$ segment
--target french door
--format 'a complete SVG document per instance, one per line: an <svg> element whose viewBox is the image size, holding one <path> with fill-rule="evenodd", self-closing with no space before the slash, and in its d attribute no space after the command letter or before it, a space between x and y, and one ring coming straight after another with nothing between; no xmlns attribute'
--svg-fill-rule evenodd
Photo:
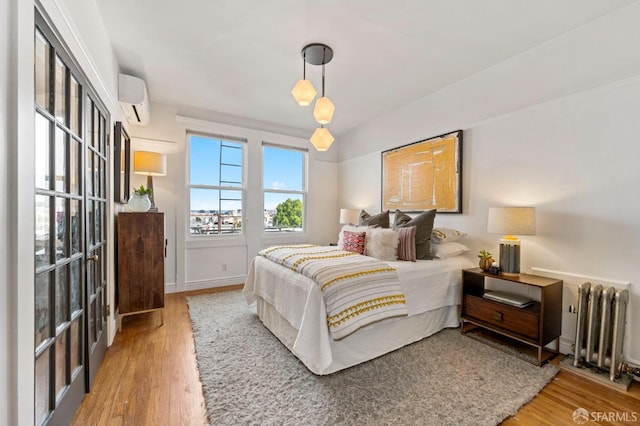
<svg viewBox="0 0 640 426"><path fill-rule="evenodd" d="M86 237L85 241L87 270L86 275L86 302L87 334L86 338L88 362L87 379L87 392L91 386L107 347L107 285L106 274L107 262L106 227L107 197L106 180L108 175L107 170L107 146L108 132L107 127L108 121L103 112L91 95L87 95L85 99L86 123L86 174L85 179L86 197L85 219L86 223Z"/></svg>
<svg viewBox="0 0 640 426"><path fill-rule="evenodd" d="M106 267L107 147L109 117L105 108L89 86L80 69L64 49L46 20L36 10L36 26L34 34L35 94L35 253L35 408L35 424L68 424L89 387L106 349L107 342L106 323Z"/></svg>

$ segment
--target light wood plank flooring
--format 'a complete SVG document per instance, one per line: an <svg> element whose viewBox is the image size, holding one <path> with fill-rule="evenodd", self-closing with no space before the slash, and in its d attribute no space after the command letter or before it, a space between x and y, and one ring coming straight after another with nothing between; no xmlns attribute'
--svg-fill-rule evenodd
<svg viewBox="0 0 640 426"><path fill-rule="evenodd" d="M87 394L74 419L73 425L207 425L205 405L196 365L191 326L185 296L207 293L217 290L206 290L196 292L169 294L165 297L164 325L160 326L160 313L156 312L124 317L122 332L117 335L112 346L108 349L91 393ZM614 413L636 413L640 426L640 384L634 381L628 393L620 392L561 371L551 383L532 401L521 409L516 416L506 419L504 425L573 425L572 414L579 406L591 412ZM587 423L590 424L617 424L605 421Z"/></svg>

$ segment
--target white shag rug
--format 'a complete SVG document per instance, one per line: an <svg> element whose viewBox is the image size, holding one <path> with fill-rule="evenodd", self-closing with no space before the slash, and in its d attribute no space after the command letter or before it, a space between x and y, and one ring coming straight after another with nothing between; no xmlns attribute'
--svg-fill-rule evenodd
<svg viewBox="0 0 640 426"><path fill-rule="evenodd" d="M210 423L216 425L494 425L517 412L520 407L532 399L559 371L556 367L548 364L540 368L462 335L458 329L448 329L428 338L363 364L326 376L315 376L263 326L255 312L255 305L248 306L240 290L187 297L194 334L197 361Z"/></svg>

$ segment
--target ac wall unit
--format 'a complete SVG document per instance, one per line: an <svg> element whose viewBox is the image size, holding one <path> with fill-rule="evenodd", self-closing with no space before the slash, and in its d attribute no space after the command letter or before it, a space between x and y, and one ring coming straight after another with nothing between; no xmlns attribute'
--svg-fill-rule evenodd
<svg viewBox="0 0 640 426"><path fill-rule="evenodd" d="M134 125L144 125L148 124L150 116L149 105L149 100L145 82L141 79L133 76L122 74L118 74L118 99L121 107L129 124Z"/></svg>

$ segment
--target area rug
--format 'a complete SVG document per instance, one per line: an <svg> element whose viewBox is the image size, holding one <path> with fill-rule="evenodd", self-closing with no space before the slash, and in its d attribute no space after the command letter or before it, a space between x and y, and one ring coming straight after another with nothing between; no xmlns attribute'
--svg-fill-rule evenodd
<svg viewBox="0 0 640 426"><path fill-rule="evenodd" d="M248 306L240 290L187 297L193 327L197 361L210 423L214 425L455 425L494 425L517 412L520 407L532 399L559 371L550 364L540 368L462 335L457 329L443 330L435 335L363 364L326 376L315 376L263 326L255 312L255 305Z"/></svg>

